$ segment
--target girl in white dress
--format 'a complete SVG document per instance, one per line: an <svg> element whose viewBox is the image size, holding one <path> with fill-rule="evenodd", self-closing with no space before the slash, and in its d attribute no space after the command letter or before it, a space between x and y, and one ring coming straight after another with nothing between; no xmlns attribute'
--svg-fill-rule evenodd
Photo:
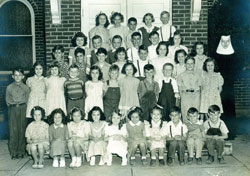
<svg viewBox="0 0 250 176"><path fill-rule="evenodd" d="M97 106L101 108L102 111L103 109L103 103L104 87L104 83L100 80L102 80L102 73L99 67L97 66L92 66L90 69L90 74L88 75L89 81L86 82L85 85L86 98L85 101L85 111L86 115L94 106Z"/></svg>
<svg viewBox="0 0 250 176"><path fill-rule="evenodd" d="M88 115L88 121L92 122L90 124L91 131L90 136L88 155L89 158L90 156L90 166L94 166L95 164L95 156L97 155L101 155L99 165L103 165L106 163L107 157L107 143L104 139L105 135L104 130L107 124L105 121L105 116L103 112L100 107L94 106L91 110Z"/></svg>
<svg viewBox="0 0 250 176"><path fill-rule="evenodd" d="M126 141L127 132L126 129L126 125L123 125L123 123L121 119L122 117L122 115L117 112L113 112L111 118L111 122L107 127L106 125L105 132L106 140L108 141L107 150L107 157L108 155L107 165L110 166L112 165L112 154L116 154L121 157L122 157L122 161L121 165L124 166L128 165L127 164L127 156L126 158L127 153L127 149L128 145Z"/></svg>
<svg viewBox="0 0 250 176"><path fill-rule="evenodd" d="M63 113L67 114L66 107L66 105L64 93L64 83L66 80L66 78L64 77L59 77L59 67L58 62L54 62L50 67L50 70L51 76L45 79L46 87L47 91L46 96L46 114L48 115L55 109L60 108L65 112Z"/></svg>

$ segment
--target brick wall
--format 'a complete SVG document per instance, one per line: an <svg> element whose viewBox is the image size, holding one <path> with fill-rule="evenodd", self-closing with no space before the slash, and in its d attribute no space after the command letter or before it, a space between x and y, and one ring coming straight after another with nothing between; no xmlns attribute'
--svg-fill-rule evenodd
<svg viewBox="0 0 250 176"><path fill-rule="evenodd" d="M54 46L55 45L60 44L64 46L65 50L65 54L67 57L69 49L71 46L71 39L75 33L76 32L81 31L81 1L79 0L62 0L61 3L61 17L62 23L59 25L53 25L52 22L51 14L50 9L50 2L49 0L45 0L45 18L46 38L46 42L47 62L51 62L51 51Z"/></svg>
<svg viewBox="0 0 250 176"><path fill-rule="evenodd" d="M249 75L250 77L250 72L248 72L248 77L243 78L239 78L235 80L234 85L235 98L236 114L237 117L249 117L250 111L250 80Z"/></svg>
<svg viewBox="0 0 250 176"><path fill-rule="evenodd" d="M178 30L180 30L183 37L183 44L187 46L190 49L196 41L201 41L205 43L209 43L208 42L207 38L208 34L207 20L208 16L208 0L202 0L202 7L200 16L200 20L197 22L191 22L190 19L190 14L191 4L190 0L172 0L172 13L173 25L177 27Z"/></svg>

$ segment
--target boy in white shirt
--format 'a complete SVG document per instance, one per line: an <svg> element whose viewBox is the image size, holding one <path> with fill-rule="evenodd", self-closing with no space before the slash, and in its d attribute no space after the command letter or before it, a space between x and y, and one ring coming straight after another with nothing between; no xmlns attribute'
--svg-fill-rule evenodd
<svg viewBox="0 0 250 176"><path fill-rule="evenodd" d="M176 28L173 26L169 24L170 15L169 12L165 11L162 11L160 15L160 19L162 23L162 25L159 30L158 33L159 31L161 41L169 41L170 37L173 37L174 32L176 31Z"/></svg>
<svg viewBox="0 0 250 176"><path fill-rule="evenodd" d="M159 35L159 33L155 31L152 31L149 35L149 39L151 43L151 44L148 48L149 54L149 58L152 59L156 58L157 56L157 52L156 50L160 40Z"/></svg>
<svg viewBox="0 0 250 176"><path fill-rule="evenodd" d="M133 46L127 50L128 60L129 60L133 62L134 62L139 59L138 51L139 47L140 46L142 41L141 36L142 35L138 32L134 32L131 37L133 39L131 39Z"/></svg>

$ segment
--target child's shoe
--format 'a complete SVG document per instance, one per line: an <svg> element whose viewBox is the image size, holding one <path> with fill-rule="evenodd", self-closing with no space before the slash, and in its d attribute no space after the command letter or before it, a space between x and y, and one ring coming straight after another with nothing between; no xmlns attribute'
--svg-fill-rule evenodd
<svg viewBox="0 0 250 176"><path fill-rule="evenodd" d="M75 167L80 167L82 163L81 157L76 157L76 160Z"/></svg>
<svg viewBox="0 0 250 176"><path fill-rule="evenodd" d="M165 163L164 159L159 159L159 165L161 166L165 166Z"/></svg>
<svg viewBox="0 0 250 176"><path fill-rule="evenodd" d="M60 159L60 165L61 169L63 167L65 167L65 159Z"/></svg>
<svg viewBox="0 0 250 176"><path fill-rule="evenodd" d="M218 157L218 160L219 164L226 164L223 157Z"/></svg>
<svg viewBox="0 0 250 176"><path fill-rule="evenodd" d="M188 157L187 162L188 165L191 165L193 162L193 157Z"/></svg>
<svg viewBox="0 0 250 176"><path fill-rule="evenodd" d="M135 158L130 158L130 165L133 166L135 165Z"/></svg>
<svg viewBox="0 0 250 176"><path fill-rule="evenodd" d="M202 160L200 156L198 159L197 157L197 165L202 165Z"/></svg>
<svg viewBox="0 0 250 176"><path fill-rule="evenodd" d="M95 157L91 157L90 160L90 166L94 166L95 164Z"/></svg>
<svg viewBox="0 0 250 176"><path fill-rule="evenodd" d="M173 161L175 161L171 158L168 158L167 163L169 166L173 166Z"/></svg>
<svg viewBox="0 0 250 176"><path fill-rule="evenodd" d="M150 164L151 167L155 167L156 165L156 159L151 159Z"/></svg>
<svg viewBox="0 0 250 176"><path fill-rule="evenodd" d="M209 155L208 158L207 162L206 163L208 164L212 164L214 161L214 156Z"/></svg>
<svg viewBox="0 0 250 176"><path fill-rule="evenodd" d="M127 158L125 157L121 159L123 160L122 161L121 166L126 166L127 164Z"/></svg>
<svg viewBox="0 0 250 176"><path fill-rule="evenodd" d="M69 166L70 167L75 167L76 163L76 156L74 156L73 158L72 156L72 161Z"/></svg>
<svg viewBox="0 0 250 176"><path fill-rule="evenodd" d="M103 157L100 158L99 166L102 166L106 163L103 161Z"/></svg>
<svg viewBox="0 0 250 176"><path fill-rule="evenodd" d="M54 159L53 161L53 165L51 166L55 167L59 167L59 164L58 159Z"/></svg>
<svg viewBox="0 0 250 176"><path fill-rule="evenodd" d="M146 158L144 159L142 159L142 165L145 166L147 165L147 161Z"/></svg>
<svg viewBox="0 0 250 176"><path fill-rule="evenodd" d="M181 162L180 160L180 165L183 166L185 165L185 163L183 159Z"/></svg>

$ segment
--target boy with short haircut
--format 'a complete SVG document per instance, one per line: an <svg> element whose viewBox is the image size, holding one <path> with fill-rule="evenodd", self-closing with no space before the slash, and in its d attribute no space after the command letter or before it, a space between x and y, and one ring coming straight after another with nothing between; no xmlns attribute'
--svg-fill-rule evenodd
<svg viewBox="0 0 250 176"><path fill-rule="evenodd" d="M202 163L201 155L204 142L205 138L204 129L203 123L199 120L199 113L197 109L192 107L188 110L187 114L187 118L188 120L186 124L188 129L187 141L187 145L189 156L187 162L188 164L192 164L194 156L194 151L195 149L196 157L196 161L198 165L201 165Z"/></svg>
<svg viewBox="0 0 250 176"><path fill-rule="evenodd" d="M64 84L67 103L67 112L70 112L73 108L74 107L79 107L84 113L84 109L85 103L84 105L85 100L84 83L83 81L79 79L79 68L76 64L72 64L69 68L69 77L65 82Z"/></svg>
<svg viewBox="0 0 250 176"><path fill-rule="evenodd" d="M159 35L159 33L155 31L152 31L149 35L149 39L151 43L152 44L148 47L149 53L149 58L152 59L156 58L157 56L157 54L156 49L158 45L160 40Z"/></svg>
<svg viewBox="0 0 250 176"><path fill-rule="evenodd" d="M139 58L137 60L133 60L133 63L137 69L137 73L136 71L135 76L136 77L141 80L143 80L145 77L144 71L144 67L146 64L150 64L150 61L148 57L148 48L146 46L142 45L140 47L139 45L138 52Z"/></svg>
<svg viewBox="0 0 250 176"><path fill-rule="evenodd" d="M68 77L68 73L69 65L66 61L65 63L64 52L64 47L61 45L56 45L52 50L52 55L53 61L54 61L58 62L59 66L59 72L61 77L69 78Z"/></svg>
<svg viewBox="0 0 250 176"><path fill-rule="evenodd" d="M137 19L134 17L132 17L128 19L128 23L127 25L129 29L127 37L127 38L126 42L127 40L126 46L127 48L131 48L133 46L132 41L132 35L134 32L138 32L136 28L137 28Z"/></svg>
<svg viewBox="0 0 250 176"><path fill-rule="evenodd" d="M108 51L107 63L112 64L115 62L116 62L115 56L115 52L117 48L121 47L122 43L122 37L119 35L115 35L112 39L112 43L111 41L112 47L114 49L112 49Z"/></svg>
<svg viewBox="0 0 250 176"><path fill-rule="evenodd" d="M139 60L139 54L138 56L139 46L140 46L142 41L141 36L142 35L138 32L134 32L131 36L132 47L127 50L128 57L128 61L129 60L133 62L136 62L134 61Z"/></svg>
<svg viewBox="0 0 250 176"><path fill-rule="evenodd" d="M167 125L166 129L168 134L167 139L168 154L167 158L167 163L169 166L173 166L173 163L175 156L176 149L178 152L180 165L182 166L186 163L184 162L185 150L185 146L187 134L188 130L186 125L181 121L181 112L179 108L175 106L170 109L170 116L171 120Z"/></svg>
<svg viewBox="0 0 250 176"><path fill-rule="evenodd" d="M163 74L163 78L158 81L160 91L159 95L158 104L163 107L165 120L169 121L171 120L169 114L170 116L170 109L174 106L176 105L176 100L180 98L179 93L177 82L173 77L173 72L174 66L170 63L165 63L163 66L162 70Z"/></svg>
<svg viewBox="0 0 250 176"><path fill-rule="evenodd" d="M14 82L7 86L6 93L6 103L8 108L8 112L9 134L9 149L11 157L11 159L23 158L26 152L25 151L26 143L25 143L26 115L26 111L27 103L30 91L28 86L25 85L22 81L24 78L24 73L23 69L19 68L15 68L12 72L12 77L14 80Z"/></svg>
<svg viewBox="0 0 250 176"><path fill-rule="evenodd" d="M160 37L161 41L169 41L170 38L173 37L174 33L176 30L177 29L173 26L169 24L170 17L170 13L166 11L162 11L160 15L160 19L162 23L162 25L159 30L158 32L160 33Z"/></svg>
<svg viewBox="0 0 250 176"><path fill-rule="evenodd" d="M96 54L98 58L98 62L94 65L97 66L100 68L103 75L103 80L105 81L109 79L109 69L111 65L110 64L106 62L107 56L108 58L107 54L107 50L104 48L99 48L96 53Z"/></svg>
<svg viewBox="0 0 250 176"><path fill-rule="evenodd" d="M92 39L93 50L91 51L90 66L91 66L97 63L98 62L98 58L96 54L97 50L102 46L102 40L101 36L97 35L95 35Z"/></svg>
<svg viewBox="0 0 250 176"><path fill-rule="evenodd" d="M224 140L228 138L228 134L229 132L227 127L224 122L220 119L221 113L219 106L215 105L211 105L208 110L208 114L209 118L208 120L204 122L205 134L206 139L206 143L208 150L209 155L208 157L207 164L210 164L214 162L215 150L216 148L217 153L217 157L220 164L225 164L224 159L222 155L224 150Z"/></svg>
<svg viewBox="0 0 250 176"><path fill-rule="evenodd" d="M84 83L88 80L87 77L87 73L89 70L88 71L89 67L88 69L87 66L85 59L85 50L82 48L76 48L75 52L74 52L76 60L76 63L74 63L78 66L79 70L79 76L78 74L79 79L83 81Z"/></svg>
<svg viewBox="0 0 250 176"><path fill-rule="evenodd" d="M149 120L149 116L151 111L157 102L157 101L159 94L159 86L157 82L155 81L154 80L154 66L151 64L146 64L144 67L144 71L145 79L141 81L140 81L138 89L140 105L141 109L142 107L143 112L142 116L144 120Z"/></svg>

